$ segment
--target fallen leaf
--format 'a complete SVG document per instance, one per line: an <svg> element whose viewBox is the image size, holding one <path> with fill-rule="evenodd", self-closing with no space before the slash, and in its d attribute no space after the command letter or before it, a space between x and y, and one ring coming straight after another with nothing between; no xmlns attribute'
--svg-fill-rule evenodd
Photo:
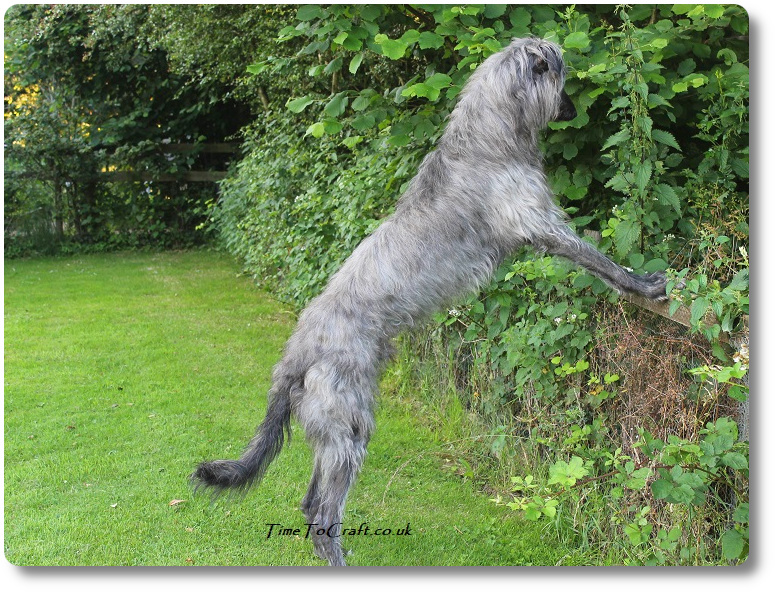
<svg viewBox="0 0 775 592"><path fill-rule="evenodd" d="M169 502L169 506L176 506L180 504L185 502L187 500L178 499L174 499Z"/></svg>
<svg viewBox="0 0 775 592"><path fill-rule="evenodd" d="M112 508L116 508L118 504L119 503L114 503L113 505L112 503L110 507Z"/></svg>

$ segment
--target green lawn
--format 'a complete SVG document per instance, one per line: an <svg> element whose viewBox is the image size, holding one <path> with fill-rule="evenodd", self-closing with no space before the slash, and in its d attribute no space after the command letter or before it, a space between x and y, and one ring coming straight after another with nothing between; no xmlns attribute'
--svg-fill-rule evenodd
<svg viewBox="0 0 775 592"><path fill-rule="evenodd" d="M260 485L243 498L212 501L204 495L193 496L186 478L199 460L238 456L263 414L270 373L294 324L288 309L259 292L227 256L207 252L96 255L73 258L5 261L4 279L5 556L14 565L324 565L311 553L311 542L295 535L267 538L268 522L304 530L304 520L298 508L309 478L310 454L299 429ZM580 554L557 543L549 525L523 522L507 509L494 505L470 484L442 469L438 437L397 396L387 392L380 402L376 431L362 475L349 496L344 527L410 528L410 536L346 536L350 565L566 565L584 562Z"/></svg>

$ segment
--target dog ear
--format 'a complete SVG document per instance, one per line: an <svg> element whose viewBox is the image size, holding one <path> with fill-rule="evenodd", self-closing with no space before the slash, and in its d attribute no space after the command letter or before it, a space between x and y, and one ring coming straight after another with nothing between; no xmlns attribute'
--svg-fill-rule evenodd
<svg viewBox="0 0 775 592"><path fill-rule="evenodd" d="M533 73L537 75L541 75L548 71L549 65L547 61L543 57L537 56L534 61L532 68Z"/></svg>

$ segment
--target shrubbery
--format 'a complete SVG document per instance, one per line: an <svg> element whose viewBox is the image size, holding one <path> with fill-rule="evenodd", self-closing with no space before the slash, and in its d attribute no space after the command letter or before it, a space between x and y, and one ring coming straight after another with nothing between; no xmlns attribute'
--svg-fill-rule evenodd
<svg viewBox="0 0 775 592"><path fill-rule="evenodd" d="M395 372L413 392L423 385L427 404L437 407L451 384L457 416L474 415L481 446L456 451L466 477L501 466L501 501L535 519L553 519L573 541L599 551L601 563L723 563L747 557L747 425L737 422L739 405L747 400L748 351L742 328L748 312L748 17L736 5L536 6L489 5L121 6L90 7L25 5L8 10L7 135L12 144L6 156L6 256L39 250L65 231L78 248L182 244L201 233L207 215L222 242L258 281L299 309L315 295L356 245L388 215L425 154L433 148L468 76L482 61L518 36L537 35L560 44L568 66L567 90L579 113L572 122L552 123L542 142L548 177L573 226L616 260L638 272L667 270L678 289L670 311L686 306L692 332L620 303L599 280L565 263L524 250L504 264L483 292L434 317L429 330L406 337ZM240 129L244 155L221 186L217 202L187 186L95 185L95 171L111 163L160 171L188 164L160 161L148 150L164 138L224 138L241 126L247 112L255 122ZM30 171L53 177L30 182Z"/></svg>
<svg viewBox="0 0 775 592"><path fill-rule="evenodd" d="M228 247L243 258L249 271L299 308L316 293L357 243L388 213L422 158L436 140L464 82L475 66L514 37L533 33L562 44L569 69L567 88L580 114L572 122L553 124L544 139L547 171L557 196L578 229L599 237L599 247L638 272L670 269L687 284L673 307L689 305L693 329L710 340L704 347L683 333L667 340L665 326L598 302L609 293L600 281L563 262L524 252L503 266L484 292L437 317L429 338L414 336L407 343L437 360L431 391L451 382L462 405L487 419L489 453L524 474L513 479L512 507L565 524L587 544L601 549L601 561L661 563L713 563L744 558L747 553L747 442L737 442L735 401L726 393L745 399L745 363L735 362L720 336L737 328L748 307L748 72L747 15L740 7L710 5L567 8L486 6L301 6L296 19L279 32L281 40L296 43L310 79L303 93L289 98L284 110L276 108L248 135L249 154L225 185L214 216ZM248 68L259 78L281 76L297 67L294 59L265 56ZM423 365L404 355L399 367L408 382ZM632 357L616 362L617 342L634 341ZM652 391L636 377L647 372L665 375ZM644 345L653 351L654 362L644 358ZM609 517L610 524L589 525Z"/></svg>

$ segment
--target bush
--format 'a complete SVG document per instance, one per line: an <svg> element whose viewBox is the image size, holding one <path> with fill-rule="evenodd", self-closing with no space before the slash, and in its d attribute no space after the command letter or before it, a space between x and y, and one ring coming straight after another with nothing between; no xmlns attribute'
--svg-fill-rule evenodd
<svg viewBox="0 0 775 592"><path fill-rule="evenodd" d="M230 249L246 261L246 268L298 307L319 291L329 275L392 206L421 159L443 131L444 122L472 69L515 37L533 33L561 44L569 70L566 87L579 112L574 121L551 124L543 142L548 176L558 198L578 230L599 237L599 248L638 272L666 270L685 285L672 307L690 307L693 334L662 338L667 330L623 309L600 281L562 262L523 252L504 264L481 294L436 317L429 338L409 337L408 346L435 357L439 385L454 384L462 406L488 418L492 437L486 452L499 460L512 454L515 488L508 502L531 518L552 518L589 546L599 545L619 561L635 563L717 563L743 560L747 553L747 443L736 441L736 404L746 396L747 349L730 350L721 337L740 328L748 309L748 19L741 7L716 5L554 7L550 6L300 6L295 20L280 31L280 38L300 44L299 58L317 57L317 64L304 66L313 81L249 134L248 156L223 189L214 217ZM262 76L280 75L295 66L292 60L263 56L249 68ZM406 355L399 364L410 380L421 363ZM611 518L611 527L592 528L591 521ZM626 344L634 357L616 362Z"/></svg>

